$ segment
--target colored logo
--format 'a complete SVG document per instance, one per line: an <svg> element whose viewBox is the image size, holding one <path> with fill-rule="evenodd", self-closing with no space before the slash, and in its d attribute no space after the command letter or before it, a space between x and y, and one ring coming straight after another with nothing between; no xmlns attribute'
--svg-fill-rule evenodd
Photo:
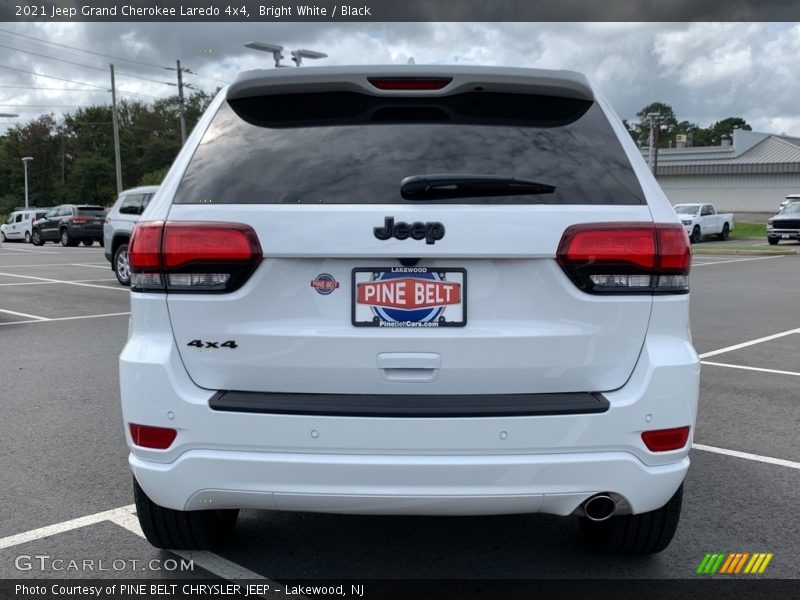
<svg viewBox="0 0 800 600"><path fill-rule="evenodd" d="M767 566L773 557L773 553L753 553L742 552L738 553L706 553L696 571L699 574L763 574Z"/></svg>
<svg viewBox="0 0 800 600"><path fill-rule="evenodd" d="M311 287L315 288L318 293L322 295L330 295L335 289L339 288L340 284L331 274L326 273L322 273L317 275L315 279L310 282Z"/></svg>
<svg viewBox="0 0 800 600"><path fill-rule="evenodd" d="M387 271L374 274L372 280L357 284L357 302L371 307L372 311L381 321L392 322L409 322L428 323L433 322L441 316L446 306L459 304L461 300L461 283L446 281L443 276L435 272L427 272L422 268L412 276L404 272L391 272Z"/></svg>

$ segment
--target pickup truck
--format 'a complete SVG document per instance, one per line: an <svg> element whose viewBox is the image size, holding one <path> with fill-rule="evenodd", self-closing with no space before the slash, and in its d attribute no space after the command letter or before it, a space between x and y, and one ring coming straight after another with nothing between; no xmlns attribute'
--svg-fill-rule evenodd
<svg viewBox="0 0 800 600"><path fill-rule="evenodd" d="M715 235L721 240L727 240L734 226L733 213L717 213L712 204L678 204L673 207L681 221L692 243L699 243L704 236Z"/></svg>

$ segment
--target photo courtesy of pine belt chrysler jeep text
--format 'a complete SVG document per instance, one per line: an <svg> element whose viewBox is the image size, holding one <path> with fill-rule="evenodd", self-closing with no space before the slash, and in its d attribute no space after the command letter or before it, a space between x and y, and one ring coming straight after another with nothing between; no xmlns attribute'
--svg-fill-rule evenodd
<svg viewBox="0 0 800 600"><path fill-rule="evenodd" d="M651 554L666 548L677 529L697 410L699 361L689 335L690 240L610 104L579 73L523 68L402 66L277 69L243 73L211 103L133 230L128 249L132 308L129 338L120 358L121 396L138 516L149 542L163 548L210 548L232 533L239 509L397 515L468 515L537 513L577 517L589 546L610 553Z"/></svg>

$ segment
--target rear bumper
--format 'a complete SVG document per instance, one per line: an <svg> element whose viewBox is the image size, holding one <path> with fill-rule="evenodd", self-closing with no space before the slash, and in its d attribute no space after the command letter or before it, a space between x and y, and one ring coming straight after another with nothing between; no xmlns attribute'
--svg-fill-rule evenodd
<svg viewBox="0 0 800 600"><path fill-rule="evenodd" d="M130 455L130 465L140 485L157 504L185 510L235 508L370 514L425 514L458 515L531 513L540 512L559 515L569 515L585 500L598 492L613 491L628 499L634 512L656 510L675 492L683 480L689 465L688 457L667 465L648 467L635 457L623 452L574 453L541 455L459 456L416 456L264 453L194 450L185 453L172 463L158 464Z"/></svg>
<svg viewBox="0 0 800 600"><path fill-rule="evenodd" d="M699 360L688 339L688 314L686 297L663 298L654 303L649 329L635 369L622 388L601 392L609 407L601 412L575 414L444 416L285 414L214 410L211 404L216 391L200 388L189 378L176 347L163 296L132 294L132 335L120 358L121 397L131 467L142 488L157 504L174 509L253 508L349 513L434 514L572 513L586 498L603 491L622 495L635 514L662 507L678 488L688 469L691 440L680 450L652 454L642 443L641 431L695 425L699 382ZM151 450L132 445L127 423L137 423L177 429L177 437L168 450Z"/></svg>

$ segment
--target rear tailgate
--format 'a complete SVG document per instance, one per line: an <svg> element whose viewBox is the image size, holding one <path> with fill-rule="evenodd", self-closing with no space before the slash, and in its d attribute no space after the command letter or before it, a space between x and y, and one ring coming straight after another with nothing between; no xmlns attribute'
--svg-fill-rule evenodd
<svg viewBox="0 0 800 600"><path fill-rule="evenodd" d="M560 91L533 78L527 92L522 82L480 80L469 86L456 77L454 92L370 91L370 85L314 92L266 84L232 88L194 155L169 213L169 221L234 222L253 227L265 256L249 280L239 289L227 294L169 293L167 300L177 345L189 374L198 385L214 390L376 394L581 392L611 390L623 385L633 370L646 333L652 301L651 295L592 295L578 289L555 260L564 230L578 223L652 223L642 191L618 141L588 88L572 80ZM555 185L554 193L507 195L500 193L409 202L400 195L400 183L405 177L433 173L490 173Z"/></svg>

